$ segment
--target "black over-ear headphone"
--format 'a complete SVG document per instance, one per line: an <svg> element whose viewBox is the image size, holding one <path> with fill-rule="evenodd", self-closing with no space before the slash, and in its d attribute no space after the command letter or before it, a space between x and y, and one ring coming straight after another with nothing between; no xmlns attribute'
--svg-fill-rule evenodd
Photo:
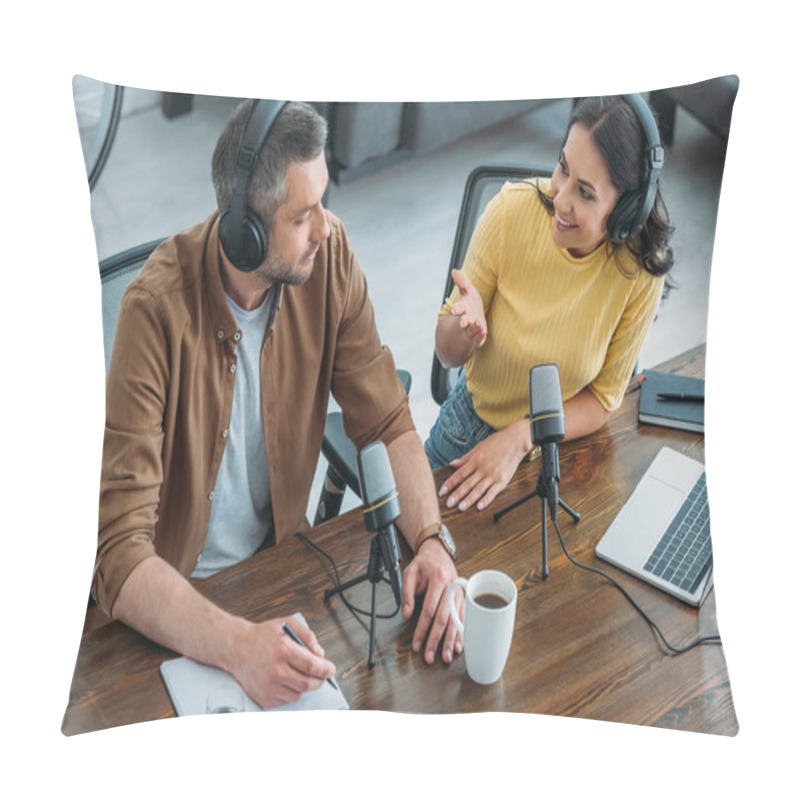
<svg viewBox="0 0 800 800"><path fill-rule="evenodd" d="M267 252L268 238L259 216L247 206L247 190L262 148L273 124L286 103L273 101L257 100L250 111L236 158L234 188L229 208L222 215L219 226L219 235L223 250L227 258L236 268L247 272L255 270L264 260Z"/></svg>
<svg viewBox="0 0 800 800"><path fill-rule="evenodd" d="M648 105L639 94L627 94L622 96L633 109L643 128L647 142L648 175L643 185L635 190L626 191L618 201L609 218L607 225L608 234L612 242L618 242L632 236L636 236L643 228L652 210L656 196L659 178L664 162L664 153L655 119Z"/></svg>

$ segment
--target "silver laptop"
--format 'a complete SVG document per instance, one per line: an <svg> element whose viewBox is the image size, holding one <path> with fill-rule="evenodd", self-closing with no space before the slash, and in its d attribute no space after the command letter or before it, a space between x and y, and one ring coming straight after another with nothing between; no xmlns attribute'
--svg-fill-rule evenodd
<svg viewBox="0 0 800 800"><path fill-rule="evenodd" d="M713 565L704 464L665 446L660 451L617 516L596 547L596 554L602 559L693 606L700 606L713 585Z"/></svg>

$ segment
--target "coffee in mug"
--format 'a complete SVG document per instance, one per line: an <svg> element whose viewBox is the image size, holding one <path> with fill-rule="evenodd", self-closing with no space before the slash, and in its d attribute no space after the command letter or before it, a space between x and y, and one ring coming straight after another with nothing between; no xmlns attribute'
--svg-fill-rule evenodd
<svg viewBox="0 0 800 800"><path fill-rule="evenodd" d="M507 605L508 601L500 595L492 593L484 593L475 597L475 603L481 607L493 609L501 608Z"/></svg>

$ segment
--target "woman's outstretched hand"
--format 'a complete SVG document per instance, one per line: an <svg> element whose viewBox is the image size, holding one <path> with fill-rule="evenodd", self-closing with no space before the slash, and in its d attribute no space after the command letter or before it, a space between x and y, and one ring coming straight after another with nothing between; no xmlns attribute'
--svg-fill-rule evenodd
<svg viewBox="0 0 800 800"><path fill-rule="evenodd" d="M453 270L452 274L454 282L460 292L460 298L452 305L451 314L459 318L460 327L472 341L476 348L481 347L487 338L488 330L481 296L469 279L459 270Z"/></svg>

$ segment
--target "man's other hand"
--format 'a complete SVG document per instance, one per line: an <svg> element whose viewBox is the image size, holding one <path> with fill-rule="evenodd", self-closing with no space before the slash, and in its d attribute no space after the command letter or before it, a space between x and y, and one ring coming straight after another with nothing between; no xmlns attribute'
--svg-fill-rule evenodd
<svg viewBox="0 0 800 800"><path fill-rule="evenodd" d="M433 539L422 544L417 554L406 568L403 577L403 618L408 619L412 616L416 597L423 594L422 606L412 640L412 647L415 653L423 649L426 663L433 663L440 643L442 647L442 661L450 664L455 653L460 653L463 647L461 638L450 617L448 598L448 588L457 576L455 565L441 543ZM459 615L463 617L463 593L457 593L455 602Z"/></svg>

